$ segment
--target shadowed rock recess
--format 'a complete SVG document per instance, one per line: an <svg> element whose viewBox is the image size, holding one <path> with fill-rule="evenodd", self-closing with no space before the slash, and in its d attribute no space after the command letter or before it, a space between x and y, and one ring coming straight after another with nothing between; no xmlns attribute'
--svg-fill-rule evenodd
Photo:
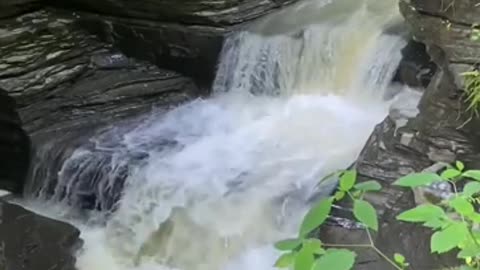
<svg viewBox="0 0 480 270"><path fill-rule="evenodd" d="M463 80L459 74L464 71L471 70L480 59L480 42L471 40L471 32L472 26L479 23L480 15L480 1L461 0L443 1L417 0L401 0L399 6L413 37L418 42L425 44L427 51L437 66L437 71L427 87L418 107L419 111L416 116L402 114L394 111L380 124L376 128L357 161L357 168L363 179L374 179L380 181L384 187L383 191L370 198L381 212L380 230L375 240L379 248L389 255L398 252L404 254L412 265L411 269L425 270L436 269L457 264L454 255L437 257L430 254L429 249L430 233L418 227L400 223L394 217L402 211L415 206L413 193L390 186L393 181L406 174L420 171L437 162L446 162L451 163L457 160L463 160L469 168L479 168L480 152L478 139L480 124L480 120L467 112L463 97ZM344 229L329 227L323 233L330 242L369 242L367 237L361 230L354 234L350 230L346 237ZM362 252L360 258L363 265L357 269L393 269L374 253Z"/></svg>

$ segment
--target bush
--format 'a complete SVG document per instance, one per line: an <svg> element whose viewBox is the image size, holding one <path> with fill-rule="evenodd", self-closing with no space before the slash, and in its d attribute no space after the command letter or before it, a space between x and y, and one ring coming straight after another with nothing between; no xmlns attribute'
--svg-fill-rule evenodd
<svg viewBox="0 0 480 270"><path fill-rule="evenodd" d="M357 173L353 170L347 170L339 173L340 180L338 189L334 195L319 201L311 208L305 216L299 230L298 237L294 239L287 239L276 243L275 247L283 253L274 265L279 268L292 268L296 270L351 270L355 264L356 254L349 248L370 248L375 251L395 268L400 270L408 269L409 265L405 257L397 253L391 259L375 246L371 236L371 231L378 231L378 219L375 208L363 197L368 192L375 192L381 190L381 185L373 180L357 184ZM431 252L440 254L453 250L458 250L458 258L463 260L464 264L458 269L480 269L480 214L474 209L480 202L480 170L464 170L463 162L457 162L454 166L450 166L440 174L426 172L411 174L397 180L394 185L402 187L416 189L444 183L448 183L453 189L451 196L436 203L425 203L398 215L397 221L419 224L434 231L430 241ZM346 199L353 201L353 213L357 221L362 224L369 238L369 243L342 245L324 243L319 239L309 237L313 231L324 224L331 212L333 203ZM462 191L457 190L460 181L466 182Z"/></svg>

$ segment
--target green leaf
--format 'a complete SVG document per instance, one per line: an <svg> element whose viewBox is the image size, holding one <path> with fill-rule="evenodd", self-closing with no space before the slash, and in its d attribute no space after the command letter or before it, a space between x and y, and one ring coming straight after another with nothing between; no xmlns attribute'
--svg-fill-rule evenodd
<svg viewBox="0 0 480 270"><path fill-rule="evenodd" d="M433 219L438 219L442 217L445 217L446 215L443 209L437 206L430 204L423 204L425 205L420 205L412 209L406 211L397 216L397 219L402 221L411 222L427 222Z"/></svg>
<svg viewBox="0 0 480 270"><path fill-rule="evenodd" d="M295 260L295 255L297 255L293 252L289 252L284 254L277 259L274 266L278 268L287 268L291 266Z"/></svg>
<svg viewBox="0 0 480 270"><path fill-rule="evenodd" d="M442 178L446 180L451 180L456 178L462 174L461 171L454 169L448 169L444 171L443 171L441 175L441 179Z"/></svg>
<svg viewBox="0 0 480 270"><path fill-rule="evenodd" d="M355 170L346 170L342 175L340 179L340 190L347 192L348 191L353 187L356 181L357 173Z"/></svg>
<svg viewBox="0 0 480 270"><path fill-rule="evenodd" d="M396 262L401 265L403 265L404 264L406 260L404 256L398 253L395 253L394 256L395 263Z"/></svg>
<svg viewBox="0 0 480 270"><path fill-rule="evenodd" d="M447 221L436 218L430 220L425 222L423 225L423 226L434 229L439 229L444 227L449 224L448 223Z"/></svg>
<svg viewBox="0 0 480 270"><path fill-rule="evenodd" d="M287 239L285 240L280 241L276 243L275 244L275 248L282 251L293 250L300 246L302 242L302 240L298 239Z"/></svg>
<svg viewBox="0 0 480 270"><path fill-rule="evenodd" d="M478 182L470 182L466 184L463 190L463 194L464 196L471 197L476 194L480 192L480 183Z"/></svg>
<svg viewBox="0 0 480 270"><path fill-rule="evenodd" d="M342 250L330 250L324 255L317 260L314 266L313 270L349 270L353 268L355 261L356 254L352 251L346 250L340 249Z"/></svg>
<svg viewBox="0 0 480 270"><path fill-rule="evenodd" d="M314 261L314 254L303 248L297 253L297 254L295 258L294 265L294 270L309 270L312 268Z"/></svg>
<svg viewBox="0 0 480 270"><path fill-rule="evenodd" d="M342 200L345 197L346 193L347 192L341 191L337 191L334 196L335 200L338 201Z"/></svg>
<svg viewBox="0 0 480 270"><path fill-rule="evenodd" d="M381 190L382 186L377 182L372 180L373 181L368 181L354 185L355 189L363 191L377 191Z"/></svg>
<svg viewBox="0 0 480 270"><path fill-rule="evenodd" d="M459 171L463 171L465 167L463 162L459 161L456 161L456 167Z"/></svg>
<svg viewBox="0 0 480 270"><path fill-rule="evenodd" d="M466 238L469 233L467 228L465 224L461 223L455 223L442 230L443 231L438 231L434 233L431 239L431 249L432 253L436 252L439 253L444 253L449 251L455 248L463 242Z"/></svg>
<svg viewBox="0 0 480 270"><path fill-rule="evenodd" d="M470 213L472 214L468 215L468 219L469 219L474 222L476 223L480 223L480 214L477 213L477 212L473 212L475 213Z"/></svg>
<svg viewBox="0 0 480 270"><path fill-rule="evenodd" d="M465 172L461 175L464 177L469 178L479 181L480 181L480 170L469 170Z"/></svg>
<svg viewBox="0 0 480 270"><path fill-rule="evenodd" d="M440 182L444 180L438 175L434 173L413 173L415 174L410 174L399 179L393 183L394 185L406 187L413 187L426 186L436 182Z"/></svg>
<svg viewBox="0 0 480 270"><path fill-rule="evenodd" d="M457 197L449 201L449 206L455 209L456 212L462 215L467 216L473 213L474 213L474 208L472 204L466 199L462 197Z"/></svg>
<svg viewBox="0 0 480 270"><path fill-rule="evenodd" d="M480 255L480 248L474 243L469 243L466 247L462 248L462 249L457 255L458 259L459 258L476 257Z"/></svg>
<svg viewBox="0 0 480 270"><path fill-rule="evenodd" d="M374 207L368 202L363 200L355 200L354 202L353 211L355 218L359 221L364 224L368 227L376 231L378 231L378 221L376 211Z"/></svg>
<svg viewBox="0 0 480 270"><path fill-rule="evenodd" d="M332 198L328 198L320 201L312 208L309 211L304 218L302 224L300 228L300 237L305 237L309 233L324 223L328 216L331 210L332 204Z"/></svg>
<svg viewBox="0 0 480 270"><path fill-rule="evenodd" d="M308 239L303 242L303 248L310 253L320 255L325 253L325 251L322 247L322 242L318 239L317 239L311 238L313 239Z"/></svg>

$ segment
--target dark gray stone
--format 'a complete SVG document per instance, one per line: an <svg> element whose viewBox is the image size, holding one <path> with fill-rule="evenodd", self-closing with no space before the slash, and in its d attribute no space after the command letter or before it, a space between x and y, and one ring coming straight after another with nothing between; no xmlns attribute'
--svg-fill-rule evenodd
<svg viewBox="0 0 480 270"><path fill-rule="evenodd" d="M82 242L79 238L80 231L68 224L50 219L36 214L16 205L0 201L0 269L11 270L75 270L75 261L74 254L81 246Z"/></svg>

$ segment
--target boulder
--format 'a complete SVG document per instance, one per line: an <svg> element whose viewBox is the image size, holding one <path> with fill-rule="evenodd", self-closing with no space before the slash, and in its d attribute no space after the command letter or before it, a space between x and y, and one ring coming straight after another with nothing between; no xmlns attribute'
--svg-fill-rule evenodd
<svg viewBox="0 0 480 270"><path fill-rule="evenodd" d="M47 270L75 270L75 259L74 254L81 246L82 242L79 238L80 232L71 225L44 217L29 211L20 206L0 201L0 269Z"/></svg>

